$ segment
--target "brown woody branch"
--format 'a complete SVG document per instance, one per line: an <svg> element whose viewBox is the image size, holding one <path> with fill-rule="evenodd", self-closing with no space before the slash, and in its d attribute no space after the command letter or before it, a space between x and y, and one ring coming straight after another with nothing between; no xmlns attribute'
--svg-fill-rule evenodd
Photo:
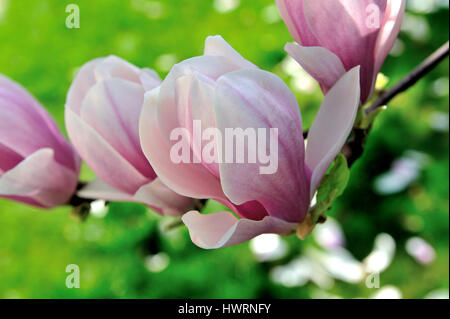
<svg viewBox="0 0 450 319"><path fill-rule="evenodd" d="M449 43L448 41L437 50L424 61L415 69L406 76L399 82L395 86L381 94L380 96L370 107L365 110L367 115L371 112L380 107L384 106L397 95L405 91L411 87L423 77L436 67L437 65L449 55Z"/></svg>

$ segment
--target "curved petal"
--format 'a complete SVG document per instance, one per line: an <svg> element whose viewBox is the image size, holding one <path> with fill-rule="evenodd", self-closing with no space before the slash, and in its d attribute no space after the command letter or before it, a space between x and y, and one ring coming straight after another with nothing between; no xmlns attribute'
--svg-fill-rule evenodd
<svg viewBox="0 0 450 319"><path fill-rule="evenodd" d="M13 168L14 167L24 159L24 157L17 153L13 150L6 146L1 143L0 144L0 176L5 172Z"/></svg>
<svg viewBox="0 0 450 319"><path fill-rule="evenodd" d="M185 123L185 118L186 112L185 105L185 101L179 101L179 97L177 93L180 79L184 76L190 76L197 72L209 78L214 81L222 75L240 69L234 64L222 56L201 56L188 59L174 66L161 85L159 96L159 102L156 107L156 111L161 133L166 140L169 140L171 132L174 128L183 127Z"/></svg>
<svg viewBox="0 0 450 319"><path fill-rule="evenodd" d="M179 194L189 197L198 198L209 198L226 199L221 188L219 180L204 167L198 163L176 163L172 161L170 154L171 148L177 141L170 141L170 135L167 139L160 130L160 123L157 115L158 107L160 105L160 89L157 88L145 94L145 99L139 125L141 142L142 148L145 155L162 182Z"/></svg>
<svg viewBox="0 0 450 319"><path fill-rule="evenodd" d="M77 196L81 198L92 199L99 199L111 201L128 201L133 202L133 195L123 192L105 183L100 179L97 178L86 185L77 192Z"/></svg>
<svg viewBox="0 0 450 319"><path fill-rule="evenodd" d="M248 68L255 69L259 68L244 58L233 48L219 35L215 36L210 36L206 38L205 45L204 55L217 56L222 56L226 58L238 67L243 69Z"/></svg>
<svg viewBox="0 0 450 319"><path fill-rule="evenodd" d="M377 40L375 52L375 60L374 75L372 81L371 90L369 96L370 96L374 93L378 73L379 73L386 58L389 53L394 45L401 28L401 26L406 5L406 0L388 0L387 7L385 15L385 20L382 26Z"/></svg>
<svg viewBox="0 0 450 319"><path fill-rule="evenodd" d="M111 55L106 58L96 65L94 71L95 77L97 82L112 78L117 78L129 81L144 87L145 91L155 88L161 84L161 80L158 74L153 70L146 68L141 69L125 60L117 56Z"/></svg>
<svg viewBox="0 0 450 319"><path fill-rule="evenodd" d="M55 150L55 157L56 161L74 171L78 171L79 167L79 158L71 146L64 138L59 131L56 123L51 116L45 109L27 90L17 83L0 74L0 117L1 121L0 130L0 143L16 152L25 158L41 148L51 148Z"/></svg>
<svg viewBox="0 0 450 319"><path fill-rule="evenodd" d="M325 95L331 87L337 82L346 71L341 61L335 54L323 47L306 47L293 43L287 43L285 49L291 57L299 63L312 77L318 81Z"/></svg>
<svg viewBox="0 0 450 319"><path fill-rule="evenodd" d="M328 0L316 1L318 0L303 0L304 15L309 27L311 31L316 37L320 45L330 50L340 57L346 68L351 68L366 61L373 64L373 54L377 38L381 25L371 24L368 23L368 9L370 5L374 5L378 6L380 19L383 17L386 9L386 0L348 0L344 1Z"/></svg>
<svg viewBox="0 0 450 319"><path fill-rule="evenodd" d="M82 106L82 102L89 89L97 82L95 75L95 69L98 64L102 62L106 58L98 58L88 62L81 67L71 85L68 92L66 99L66 107L70 108L77 114L79 114Z"/></svg>
<svg viewBox="0 0 450 319"><path fill-rule="evenodd" d="M391 50L400 31L406 4L406 0L388 0L385 20L378 37L377 42L375 53L375 67L376 75L380 70L382 65L388 54Z"/></svg>
<svg viewBox="0 0 450 319"><path fill-rule="evenodd" d="M142 186L134 196L134 199L139 202L146 204L162 214L169 216L179 216L185 213L194 207L195 199L179 195L170 189L158 178L146 185Z"/></svg>
<svg viewBox="0 0 450 319"><path fill-rule="evenodd" d="M303 219L309 206L309 181L304 166L304 147L300 111L295 97L282 80L275 75L266 71L246 69L229 73L220 78L217 84L215 110L217 127L224 137L230 129L249 130L250 141L252 131L254 143L247 142L245 148L241 150L234 145L227 145L226 141L231 139L225 137L222 153L224 157L219 165L220 169L220 177L223 190L232 203L240 205L250 201L259 201L271 216L283 219L292 222L298 222ZM238 163L235 155L232 161L226 160L228 152L246 152L242 154L247 159L242 163ZM264 164L259 152L265 155L269 154L270 158ZM269 133L277 133L269 138ZM266 167L270 165L272 170ZM255 158L250 160L251 155Z"/></svg>
<svg viewBox="0 0 450 319"><path fill-rule="evenodd" d="M155 180L143 186L133 195L125 193L103 182L99 178L89 183L78 192L77 195L82 198L101 199L112 201L135 202L146 204L161 214L171 216L178 216L184 213L193 207L194 203L193 199L176 194L168 188L158 179Z"/></svg>
<svg viewBox="0 0 450 319"><path fill-rule="evenodd" d="M183 215L182 219L189 230L192 242L201 248L206 249L215 249L239 244L249 240L261 234L268 233L287 234L294 230L297 225L296 223L290 223L274 217L268 216L262 220L257 221L246 219L238 219L228 212L220 212L212 214L203 215L196 211L191 211Z"/></svg>
<svg viewBox="0 0 450 319"><path fill-rule="evenodd" d="M180 110L183 110L185 114L182 116L185 118L184 127L189 130L193 155L197 159L201 161L203 166L209 170L213 175L219 178L219 168L216 153L216 161L212 163L203 160L202 152L206 144L215 142L215 135L207 140L202 138L200 139L196 138L196 135L202 134L211 129L215 129L214 100L216 83L209 78L195 71L193 75L180 77L177 82L177 87L176 87ZM196 127L194 130L194 124Z"/></svg>
<svg viewBox="0 0 450 319"><path fill-rule="evenodd" d="M74 192L77 184L77 175L72 171L56 162L54 156L54 151L48 148L44 148L37 151L25 159L15 167L8 171L0 177L0 196L11 197L20 197L27 198L43 207L53 207L67 203Z"/></svg>
<svg viewBox="0 0 450 319"><path fill-rule="evenodd" d="M93 59L82 66L73 81L68 93L66 103L66 107L70 107L75 113L79 114L81 110L84 98L92 86L103 80L113 78L120 78L143 86L145 90L150 90L161 84L160 77L152 70L144 68L145 69L140 69L127 61L111 54L110 56Z"/></svg>
<svg viewBox="0 0 450 319"><path fill-rule="evenodd" d="M386 9L386 0L349 0L345 1L327 0L318 1L316 0L303 0L303 6L306 19L311 31L315 36L320 44L337 55L341 60L344 66L347 70L359 65L361 66L361 100L365 101L368 97L370 93L375 72L375 52L376 44L382 21L378 24L380 25L368 23L368 9L370 5L376 5L380 19L384 16Z"/></svg>
<svg viewBox="0 0 450 319"><path fill-rule="evenodd" d="M134 194L142 185L148 183L148 179L143 175L121 155L106 142L99 134L74 112L70 108L66 108L65 115L66 127L71 140L78 151L80 155L90 168L105 182L121 190L130 194Z"/></svg>
<svg viewBox="0 0 450 319"><path fill-rule="evenodd" d="M309 28L304 14L303 3L304 0L276 0L276 2L282 18L295 41L300 44L304 46L318 46L319 44L317 40L314 35Z"/></svg>
<svg viewBox="0 0 450 319"><path fill-rule="evenodd" d="M99 82L91 87L83 101L82 107L80 111L80 116L86 124L90 125L99 135L138 170L142 175L150 179L156 178L156 175L143 154L141 149L139 137L139 119L145 92L142 86L130 81L119 78L110 78Z"/></svg>
<svg viewBox="0 0 450 319"><path fill-rule="evenodd" d="M360 99L359 76L359 67L355 67L344 75L328 93L325 97L313 123L309 131L306 150L306 164L312 172L310 192L311 199L316 189L331 163L340 151L352 129L356 116Z"/></svg>
<svg viewBox="0 0 450 319"><path fill-rule="evenodd" d="M145 90L145 91L149 91L157 87L161 84L161 79L159 76L154 70L146 68L142 68L140 72L140 80Z"/></svg>
<svg viewBox="0 0 450 319"><path fill-rule="evenodd" d="M102 60L101 63L97 63L95 66L94 71L96 82L111 78L118 78L139 84L141 84L141 77L140 79L141 71L139 68L125 60L114 55L110 55Z"/></svg>

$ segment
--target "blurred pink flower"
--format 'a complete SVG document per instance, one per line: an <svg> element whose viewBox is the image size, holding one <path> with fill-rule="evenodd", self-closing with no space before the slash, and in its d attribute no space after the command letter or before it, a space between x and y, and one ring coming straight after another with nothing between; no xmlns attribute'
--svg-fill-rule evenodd
<svg viewBox="0 0 450 319"><path fill-rule="evenodd" d="M424 265L428 265L434 261L436 257L436 253L433 247L427 242L423 239L419 237L413 237L408 239L406 243L406 249L409 255L410 255L418 262Z"/></svg>
<svg viewBox="0 0 450 319"><path fill-rule="evenodd" d="M227 211L206 215L191 211L182 217L195 244L208 249L237 244L264 233L275 233L284 234L292 231L304 218L310 206L310 201L327 169L341 148L352 128L359 102L359 68L355 68L344 75L328 93L311 128L306 149L304 144L300 111L295 97L282 80L273 74L259 69L239 55L234 49L219 36L207 37L204 55L186 60L174 66L160 87L146 93L140 124L140 135L143 150L155 171L165 184L180 194L196 198L212 198L229 207L240 219ZM181 162L177 164L171 160L171 150L176 143L171 138L171 132L181 127L192 133L192 122L200 119L203 128L215 128L222 132L229 128L278 129L279 134L278 168L274 174L260 174L258 163L236 163L206 162L194 141L189 145L191 156L198 160L191 163ZM257 152L248 147L245 152Z"/></svg>
<svg viewBox="0 0 450 319"><path fill-rule="evenodd" d="M72 147L63 137L59 131L55 122L38 101L27 92L23 87L4 76L0 74L0 197L6 198L39 207L50 208L66 204L76 190L79 170L79 158Z"/></svg>
<svg viewBox="0 0 450 319"><path fill-rule="evenodd" d="M147 69L140 69L124 60L114 56L99 58L87 63L81 68L72 84L68 93L66 105L66 126L71 140L82 158L93 171L98 175L99 179L95 180L89 184L78 193L79 197L92 198L99 198L109 200L143 202L163 215L179 215L192 208L193 200L177 194L170 190L160 181L142 152L139 139L138 126L145 91L152 89L160 85L160 79L154 71Z"/></svg>
<svg viewBox="0 0 450 319"><path fill-rule="evenodd" d="M297 44L291 43L286 44L286 51L309 73L320 83L322 90L326 93L345 72L360 64L361 70L361 103L365 103L373 93L377 76L399 33L404 12L406 0L276 0L280 13L290 32Z"/></svg>

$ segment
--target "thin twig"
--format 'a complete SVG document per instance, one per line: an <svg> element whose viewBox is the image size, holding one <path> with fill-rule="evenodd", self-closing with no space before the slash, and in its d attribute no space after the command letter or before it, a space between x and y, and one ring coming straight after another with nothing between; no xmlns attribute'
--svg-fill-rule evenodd
<svg viewBox="0 0 450 319"><path fill-rule="evenodd" d="M89 199L81 198L77 195L77 192L85 186L87 185L85 184L87 183L79 181L75 192L69 200L68 203L68 205L75 207L79 206L83 204L89 204L94 201L93 199Z"/></svg>
<svg viewBox="0 0 450 319"><path fill-rule="evenodd" d="M352 138L348 140L348 141L343 147L342 151L347 160L348 166L350 167L362 156L369 129L354 129Z"/></svg>
<svg viewBox="0 0 450 319"><path fill-rule="evenodd" d="M177 219L170 223L164 226L163 230L166 232L177 228L184 225L183 221L181 219Z"/></svg>
<svg viewBox="0 0 450 319"><path fill-rule="evenodd" d="M384 92L370 107L366 109L366 114L370 113L376 109L385 105L397 95L400 93L405 91L412 86L423 77L427 74L433 69L443 60L449 55L449 43L448 41L436 51L423 62L415 69L406 76L392 88Z"/></svg>
<svg viewBox="0 0 450 319"><path fill-rule="evenodd" d="M415 69L393 87L380 95L371 106L364 110L366 116L377 110L379 108L384 106L398 94L405 91L427 74L441 62L445 58L449 55L449 42L447 42L430 56ZM342 149L342 152L347 159L350 168L363 154L367 137L371 129L371 124L367 127L359 128L357 127L353 128L352 135ZM308 221L304 226L297 229L297 233L301 239L310 233L315 226L315 222ZM309 132L305 131L302 135L306 138Z"/></svg>
<svg viewBox="0 0 450 319"><path fill-rule="evenodd" d="M379 108L384 106L398 94L405 91L416 83L433 69L444 59L449 55L449 42L447 42L431 55L415 69L406 76L392 88L386 91L369 107L365 111L366 116ZM355 161L362 156L366 140L371 127L364 129L355 128L353 131L353 136L344 146L342 150L347 159L349 166L352 166Z"/></svg>
<svg viewBox="0 0 450 319"><path fill-rule="evenodd" d="M197 210L201 212L205 206L207 201L207 199L200 199L196 200L196 201L194 205L194 208L192 209Z"/></svg>
<svg viewBox="0 0 450 319"><path fill-rule="evenodd" d="M376 99L372 105L365 110L366 116L378 108L384 106L397 95L405 91L414 85L418 81L432 70L443 60L449 55L449 43L448 41L443 45L431 55L416 68L407 75L399 82L390 89L384 92ZM308 134L308 130L303 132L303 137L307 138Z"/></svg>

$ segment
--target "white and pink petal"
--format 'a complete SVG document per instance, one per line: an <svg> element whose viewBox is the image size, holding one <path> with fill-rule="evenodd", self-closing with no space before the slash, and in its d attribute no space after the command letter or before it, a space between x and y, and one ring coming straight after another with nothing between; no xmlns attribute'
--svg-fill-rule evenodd
<svg viewBox="0 0 450 319"><path fill-rule="evenodd" d="M231 163L223 158L219 166L221 185L229 200L236 205L241 205L247 202L257 201L264 207L269 215L292 222L298 222L303 219L309 206L309 180L304 167L304 146L302 132L301 118L296 98L282 80L273 74L265 71L248 69L233 72L221 77L218 81L215 106L216 122L217 127L224 137L227 129L239 129L243 131L249 129L249 133L253 132L256 137L261 129L264 134L257 137L258 142L255 146L247 143L245 149L241 150L227 147L227 143L223 144L222 157L226 157L229 152L242 151L246 152L243 163L239 163L235 158ZM264 146L263 154L272 154L271 162L265 163L261 162L258 152ZM249 161L250 155L254 157L257 161ZM273 164L271 170L266 166ZM275 133L269 138L270 133ZM274 143L270 143L271 138Z"/></svg>
<svg viewBox="0 0 450 319"><path fill-rule="evenodd" d="M340 151L347 139L353 127L356 117L360 101L359 72L359 67L355 67L344 75L331 89L325 97L308 134L305 158L306 164L312 172L310 191L310 197L312 198L321 180L334 159Z"/></svg>
<svg viewBox="0 0 450 319"><path fill-rule="evenodd" d="M191 240L199 247L205 249L215 249L239 244L247 241L261 234L272 233L284 235L290 233L296 228L297 224L288 222L271 216L267 216L263 219L258 221L246 219L237 219L231 212L221 212L203 215L196 211L191 211L183 215L182 220L189 230Z"/></svg>

